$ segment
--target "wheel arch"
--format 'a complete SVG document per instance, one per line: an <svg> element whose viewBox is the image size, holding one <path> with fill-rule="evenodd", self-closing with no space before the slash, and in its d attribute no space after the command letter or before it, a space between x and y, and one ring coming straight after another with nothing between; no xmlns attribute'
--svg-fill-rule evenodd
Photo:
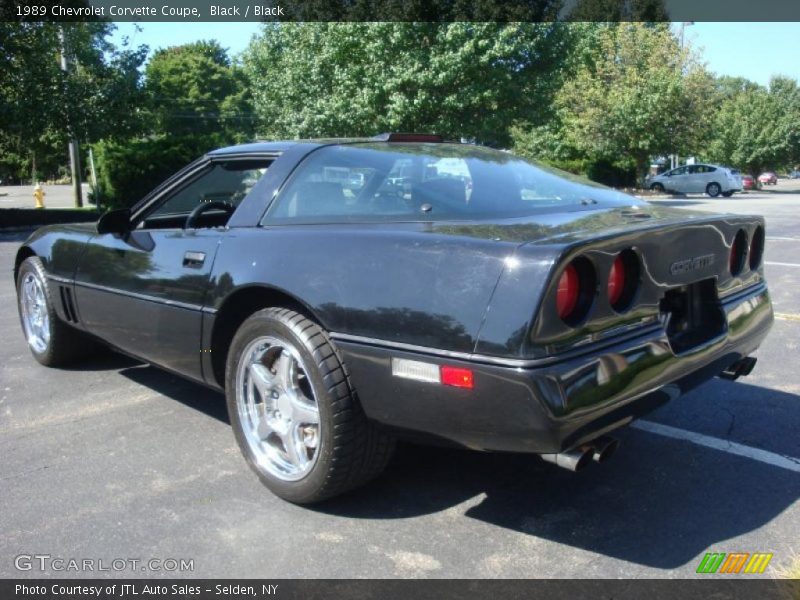
<svg viewBox="0 0 800 600"><path fill-rule="evenodd" d="M250 285L238 289L227 296L215 315L210 340L210 350L213 381L224 390L225 384L225 370L230 344L236 332L244 321L257 311L271 307L278 307L290 309L303 315L327 331L324 324L307 304L286 291L266 285Z"/></svg>
<svg viewBox="0 0 800 600"><path fill-rule="evenodd" d="M20 267L22 263L28 258L33 256L37 256L35 252L28 246L24 245L25 246L20 247L16 255L13 274L14 274L14 283L16 287L17 281Z"/></svg>

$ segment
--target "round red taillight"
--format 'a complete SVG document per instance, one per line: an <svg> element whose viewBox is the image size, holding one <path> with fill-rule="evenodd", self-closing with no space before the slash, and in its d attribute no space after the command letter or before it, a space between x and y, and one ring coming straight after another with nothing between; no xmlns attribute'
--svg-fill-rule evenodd
<svg viewBox="0 0 800 600"><path fill-rule="evenodd" d="M626 271L624 261L621 254L615 258L609 273L607 288L607 292L609 301L612 306L617 305L622 297L625 288L626 280Z"/></svg>
<svg viewBox="0 0 800 600"><path fill-rule="evenodd" d="M580 280L577 270L573 264L569 264L563 271L558 283L556 299L556 306L558 314L563 320L567 320L575 311L580 295Z"/></svg>
<svg viewBox="0 0 800 600"><path fill-rule="evenodd" d="M639 287L640 277L640 260L638 254L631 248L622 250L615 258L609 271L607 286L607 294L609 303L616 312L624 312L631 307Z"/></svg>
<svg viewBox="0 0 800 600"><path fill-rule="evenodd" d="M747 251L747 235L741 228L736 235L731 246L729 262L730 273L734 276L739 275L743 269L745 262L745 258Z"/></svg>

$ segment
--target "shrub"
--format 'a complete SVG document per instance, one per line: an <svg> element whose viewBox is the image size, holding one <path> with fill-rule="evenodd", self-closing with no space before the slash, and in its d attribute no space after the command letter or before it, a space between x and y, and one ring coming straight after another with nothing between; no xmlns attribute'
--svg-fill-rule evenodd
<svg viewBox="0 0 800 600"><path fill-rule="evenodd" d="M103 205L112 209L132 206L158 185L171 175L206 152L219 145L212 136L160 136L149 138L129 140L122 142L103 141L94 145L95 163L97 171L99 198Z"/></svg>

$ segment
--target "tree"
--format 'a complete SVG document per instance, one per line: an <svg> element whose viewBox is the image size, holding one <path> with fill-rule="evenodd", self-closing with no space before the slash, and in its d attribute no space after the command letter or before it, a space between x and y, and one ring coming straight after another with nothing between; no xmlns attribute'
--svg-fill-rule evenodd
<svg viewBox="0 0 800 600"><path fill-rule="evenodd" d="M139 200L168 176L211 149L251 139L254 122L248 89L241 68L230 60L225 49L215 41L200 41L194 43L162 49L156 52L146 67L144 88L147 98L146 109L149 125L145 135L132 136L123 141L107 139L95 145L97 165L102 196L111 206L129 206Z"/></svg>
<svg viewBox="0 0 800 600"><path fill-rule="evenodd" d="M453 138L465 137L500 146L510 143L509 125L519 118L537 118L559 84L562 63L572 38L564 23L289 23L265 25L262 35L252 42L244 57L244 65L253 89L255 108L261 118L261 132L268 137L368 136L384 131L413 131L434 132Z"/></svg>
<svg viewBox="0 0 800 600"><path fill-rule="evenodd" d="M576 61L578 67L555 96L555 118L547 127L529 132L517 131L517 141L531 154L537 155L536 141L544 139L543 152L556 148L556 157L581 157L586 161L602 161L618 165L628 164L634 167L637 178L642 178L651 159L680 149L688 154L702 147L708 132L713 80L687 49L681 48L666 24L621 23L616 25L597 24L593 43L587 46L584 57Z"/></svg>
<svg viewBox="0 0 800 600"><path fill-rule="evenodd" d="M157 51L149 62L146 69L146 90L150 101L153 132L174 135L212 136L218 138L221 143L232 143L249 139L252 135L254 121L249 94L242 69L231 62L225 50L215 41L201 41Z"/></svg>
<svg viewBox="0 0 800 600"><path fill-rule="evenodd" d="M796 81L785 78L774 78L768 88L752 85L741 86L737 92L725 98L715 116L713 127L713 136L708 148L708 154L712 160L740 168L756 176L765 169L776 169L800 163L800 93Z"/></svg>
<svg viewBox="0 0 800 600"><path fill-rule="evenodd" d="M124 136L137 129L140 123L138 108L141 103L140 68L145 58L146 46L135 49L113 46L105 39L113 29L113 24L94 22L78 23L0 22L0 153L4 158L5 168L17 177L28 176L35 161L38 168L51 171L66 161L66 140L73 136L82 141L92 141L111 136ZM74 65L68 74L59 67L59 29L63 29L69 56Z"/></svg>

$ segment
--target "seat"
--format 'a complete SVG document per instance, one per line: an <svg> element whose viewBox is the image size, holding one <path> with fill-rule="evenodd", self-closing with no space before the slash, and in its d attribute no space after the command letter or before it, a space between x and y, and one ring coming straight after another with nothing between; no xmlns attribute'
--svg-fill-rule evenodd
<svg viewBox="0 0 800 600"><path fill-rule="evenodd" d="M464 211L467 207L466 188L464 181L456 178L435 178L412 185L412 198L417 206L427 203L431 204L435 210L438 208L446 208Z"/></svg>
<svg viewBox="0 0 800 600"><path fill-rule="evenodd" d="M345 213L345 198L342 185L336 182L305 182L297 186L293 200L294 208L294 216L323 216L341 214Z"/></svg>

